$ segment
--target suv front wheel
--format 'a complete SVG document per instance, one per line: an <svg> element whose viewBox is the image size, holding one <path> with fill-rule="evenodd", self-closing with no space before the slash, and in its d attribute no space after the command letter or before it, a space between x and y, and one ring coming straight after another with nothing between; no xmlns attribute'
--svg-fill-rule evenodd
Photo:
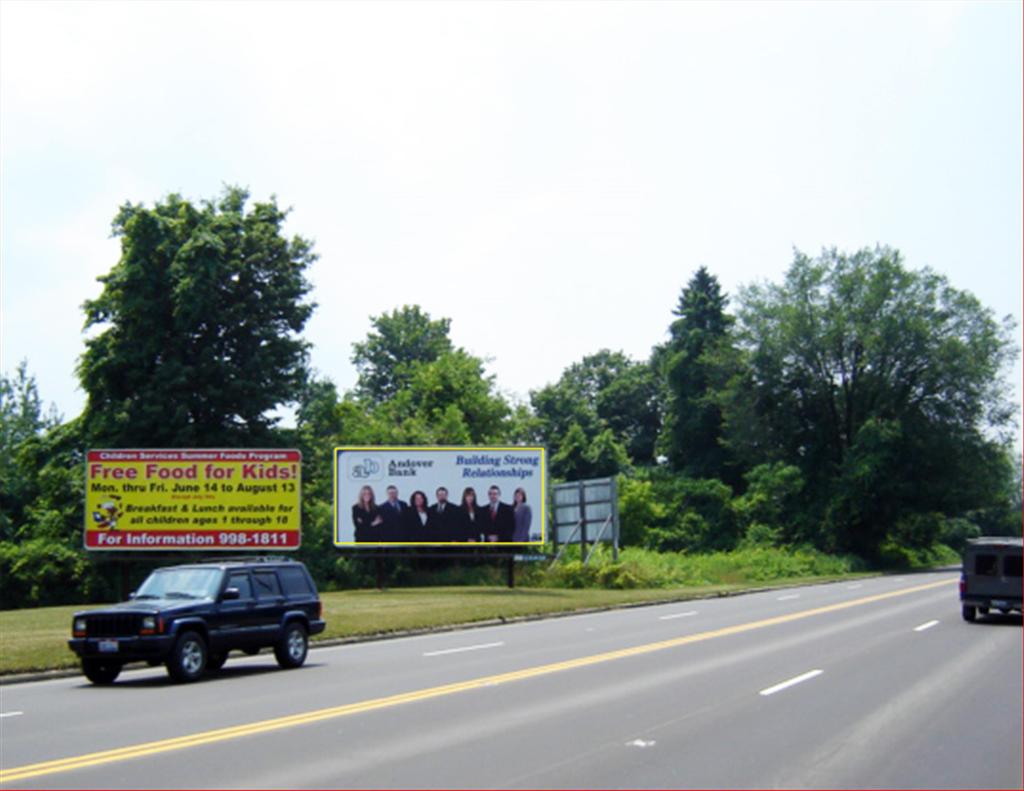
<svg viewBox="0 0 1024 791"><path fill-rule="evenodd" d="M113 683L121 671L122 667L121 663L90 659L85 659L82 663L82 667L83 673L90 682L99 685L107 685Z"/></svg>
<svg viewBox="0 0 1024 791"><path fill-rule="evenodd" d="M166 664L169 675L175 682L191 682L200 678L206 668L208 652L206 644L201 635L194 631L187 631L180 635L168 659Z"/></svg>
<svg viewBox="0 0 1024 791"><path fill-rule="evenodd" d="M275 656L279 665L284 669L301 667L305 660L308 652L308 636L306 628L299 622L293 621L286 625L283 637L275 647Z"/></svg>

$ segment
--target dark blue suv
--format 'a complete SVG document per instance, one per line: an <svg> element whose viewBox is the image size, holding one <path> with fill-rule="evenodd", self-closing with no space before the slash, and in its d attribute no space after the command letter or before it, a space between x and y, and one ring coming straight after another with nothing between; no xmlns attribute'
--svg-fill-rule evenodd
<svg viewBox="0 0 1024 791"><path fill-rule="evenodd" d="M193 681L224 664L230 651L239 650L251 655L271 646L282 669L300 667L307 657L309 636L323 632L322 606L314 583L304 564L281 558L255 558L165 567L152 572L127 602L74 614L69 647L81 658L84 675L95 684L111 684L127 662L147 661L152 666L164 663L173 681Z"/></svg>

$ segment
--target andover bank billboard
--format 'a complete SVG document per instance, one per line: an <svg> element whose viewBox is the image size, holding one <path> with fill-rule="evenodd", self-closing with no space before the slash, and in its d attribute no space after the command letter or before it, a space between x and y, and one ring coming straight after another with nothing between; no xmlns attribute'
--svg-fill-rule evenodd
<svg viewBox="0 0 1024 791"><path fill-rule="evenodd" d="M296 450L217 449L108 449L88 451L86 465L85 548L92 550L142 550L293 549L299 546L301 531L301 453Z"/></svg>
<svg viewBox="0 0 1024 791"><path fill-rule="evenodd" d="M343 447L335 449L334 543L338 546L404 544L467 544L475 542L506 544L541 543L544 539L546 492L545 450L539 447L391 447Z"/></svg>

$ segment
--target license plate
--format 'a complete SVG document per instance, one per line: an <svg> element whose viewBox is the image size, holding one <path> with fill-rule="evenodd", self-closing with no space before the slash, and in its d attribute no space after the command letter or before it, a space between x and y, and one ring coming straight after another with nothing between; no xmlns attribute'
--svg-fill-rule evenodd
<svg viewBox="0 0 1024 791"><path fill-rule="evenodd" d="M116 653L119 649L119 643L115 640L101 640L98 644L98 650L102 653Z"/></svg>
<svg viewBox="0 0 1024 791"><path fill-rule="evenodd" d="M991 605L996 608L1005 608L1009 607L1009 602L1005 600L992 600Z"/></svg>

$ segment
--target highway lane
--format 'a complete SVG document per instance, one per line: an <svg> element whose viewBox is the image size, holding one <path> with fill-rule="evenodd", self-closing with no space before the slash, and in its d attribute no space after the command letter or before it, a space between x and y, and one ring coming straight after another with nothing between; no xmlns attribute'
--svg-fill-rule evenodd
<svg viewBox="0 0 1024 791"><path fill-rule="evenodd" d="M3 687L0 712L24 712L1 720L0 764L6 772L24 765L351 704L356 712L213 742L12 781L4 787L235 787L466 787L788 786L793 787L1021 787L1021 635L1019 618L972 626L959 621L954 575L949 572L814 586L738 597L663 605L313 651L303 671L273 671L271 657L232 660L220 676L189 687L170 686L158 670L129 672L115 688L93 688L76 679ZM359 708L358 703L421 690L435 690L427 700ZM530 670L637 647L639 653L543 672ZM477 678L498 678L491 684L444 694L436 688ZM533 674L515 681L500 678L517 670ZM678 642L656 650L641 649L668 640Z"/></svg>

